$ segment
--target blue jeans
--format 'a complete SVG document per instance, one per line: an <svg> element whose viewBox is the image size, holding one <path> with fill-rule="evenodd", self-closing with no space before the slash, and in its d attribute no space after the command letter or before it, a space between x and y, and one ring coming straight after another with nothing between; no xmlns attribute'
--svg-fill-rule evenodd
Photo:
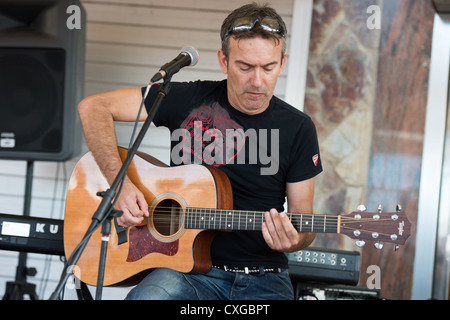
<svg viewBox="0 0 450 320"><path fill-rule="evenodd" d="M282 300L293 299L294 297L292 284L287 270L284 270L280 273L270 273L250 274L236 273L213 268L206 274L185 274L169 269L161 268L153 271L134 288L130 291L126 299L131 300Z"/></svg>

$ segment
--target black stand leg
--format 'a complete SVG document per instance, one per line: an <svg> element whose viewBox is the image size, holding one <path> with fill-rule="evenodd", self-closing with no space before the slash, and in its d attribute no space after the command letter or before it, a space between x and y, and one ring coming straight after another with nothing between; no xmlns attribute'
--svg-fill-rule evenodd
<svg viewBox="0 0 450 320"><path fill-rule="evenodd" d="M102 235L101 252L99 261L99 265L97 283L96 300L101 300L102 296L103 288L103 282L104 278L105 266L107 252L107 248L111 231L111 220L115 217L119 217L122 215L122 211L112 210L112 213L108 217L102 224Z"/></svg>
<svg viewBox="0 0 450 320"><path fill-rule="evenodd" d="M31 300L38 300L38 297L36 293L36 285L26 282L26 278L29 272L33 272L36 270L33 268L28 268L23 264L26 263L26 253L20 253L19 260L19 264L17 268L15 282L7 282L5 294L3 297L3 300L23 300L24 296L27 295L29 296Z"/></svg>
<svg viewBox="0 0 450 320"><path fill-rule="evenodd" d="M6 291L3 300L22 300L25 294L29 295L30 299L35 300L39 300L35 290L36 286L32 284L26 282L28 274L29 275L33 276L37 273L35 268L26 268L27 257L27 253L23 252L20 252L18 265L16 271L16 276L14 282L7 282ZM26 216L30 216L31 192L32 188L32 184L34 165L34 161L28 161L27 166L25 190L25 197L23 215Z"/></svg>
<svg viewBox="0 0 450 320"><path fill-rule="evenodd" d="M93 300L92 296L87 286L84 282L80 282L80 288L77 288L76 290L77 296L79 300Z"/></svg>

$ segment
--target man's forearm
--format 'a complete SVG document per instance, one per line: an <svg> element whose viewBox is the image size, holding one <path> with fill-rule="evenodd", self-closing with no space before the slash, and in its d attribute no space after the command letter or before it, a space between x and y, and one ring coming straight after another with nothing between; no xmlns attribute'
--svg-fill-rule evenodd
<svg viewBox="0 0 450 320"><path fill-rule="evenodd" d="M304 233L300 233L301 237L299 242L297 246L294 248L293 252L301 250L306 248L309 247L314 240L316 236L316 233L306 232Z"/></svg>
<svg viewBox="0 0 450 320"><path fill-rule="evenodd" d="M111 184L119 171L122 164L118 151L117 143L114 126L114 121L112 115L104 108L100 105L98 99L92 98L87 98L80 103L78 107L79 113L87 143L100 169L109 183Z"/></svg>

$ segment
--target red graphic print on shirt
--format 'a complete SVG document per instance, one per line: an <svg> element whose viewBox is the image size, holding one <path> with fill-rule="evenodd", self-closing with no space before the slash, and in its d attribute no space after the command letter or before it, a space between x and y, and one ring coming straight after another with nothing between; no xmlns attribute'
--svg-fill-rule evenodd
<svg viewBox="0 0 450 320"><path fill-rule="evenodd" d="M223 108L219 103L215 102L210 105L205 105L193 110L189 116L183 122L181 126L185 133L183 140L183 150L189 149L194 159L194 163L205 163L217 166L225 164L229 162L236 157L245 144L245 134L242 126L230 118L228 111ZM190 141L185 138L190 136Z"/></svg>

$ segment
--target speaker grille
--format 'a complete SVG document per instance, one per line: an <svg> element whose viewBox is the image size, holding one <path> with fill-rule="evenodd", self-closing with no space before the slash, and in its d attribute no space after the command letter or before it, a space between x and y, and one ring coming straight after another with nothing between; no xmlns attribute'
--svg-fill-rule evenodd
<svg viewBox="0 0 450 320"><path fill-rule="evenodd" d="M62 148L63 120L65 57L65 50L57 48L0 48L0 151L13 152L17 151L58 153Z"/></svg>

